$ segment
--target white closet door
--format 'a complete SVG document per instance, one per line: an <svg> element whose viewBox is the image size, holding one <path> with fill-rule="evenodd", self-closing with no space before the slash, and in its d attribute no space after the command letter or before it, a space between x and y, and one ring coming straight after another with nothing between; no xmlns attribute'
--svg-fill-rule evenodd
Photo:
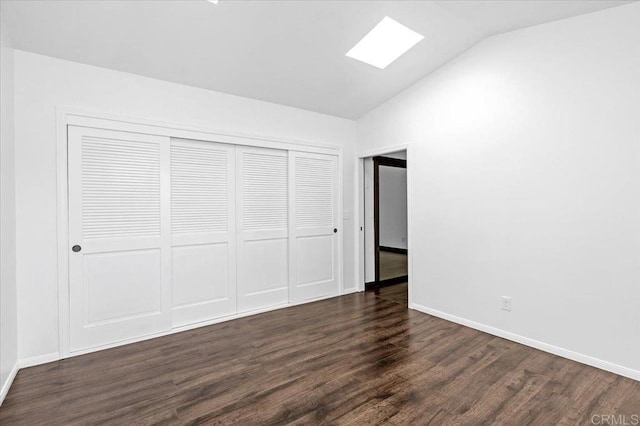
<svg viewBox="0 0 640 426"><path fill-rule="evenodd" d="M170 287L169 182L169 138L163 137L69 126L68 131L69 177L70 295L70 351L76 351L135 338L170 329Z"/></svg>
<svg viewBox="0 0 640 426"><path fill-rule="evenodd" d="M292 187L289 211L293 218L290 237L290 301L296 302L339 294L338 225L339 221L338 202L338 165L336 156L291 151L289 155L290 169L290 186Z"/></svg>
<svg viewBox="0 0 640 426"><path fill-rule="evenodd" d="M237 163L238 207L238 311L247 311L280 304L288 303L288 155L286 151L243 147L236 147Z"/></svg>
<svg viewBox="0 0 640 426"><path fill-rule="evenodd" d="M235 158L233 145L196 141L171 139L171 239L172 261L172 297L173 327L181 326L236 313L235 281L236 277L235 206Z"/></svg>

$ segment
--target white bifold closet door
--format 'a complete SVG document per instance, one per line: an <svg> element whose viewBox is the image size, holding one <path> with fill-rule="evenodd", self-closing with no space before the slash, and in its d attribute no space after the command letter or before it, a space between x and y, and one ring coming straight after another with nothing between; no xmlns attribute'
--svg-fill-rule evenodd
<svg viewBox="0 0 640 426"><path fill-rule="evenodd" d="M238 274L237 279L238 311L248 311L288 303L288 267L289 263L288 230L289 226L288 205L288 152L280 150L244 147L237 146L236 151L238 207L237 241L238 247Z"/></svg>
<svg viewBox="0 0 640 426"><path fill-rule="evenodd" d="M75 126L68 126L69 233L69 350L75 352L128 341L225 316L339 294L338 165L336 156L199 141Z"/></svg>
<svg viewBox="0 0 640 426"><path fill-rule="evenodd" d="M165 137L69 126L68 130L69 182L69 254L70 350L75 351L135 338L171 329L170 297L171 255L169 225L169 139Z"/></svg>
<svg viewBox="0 0 640 426"><path fill-rule="evenodd" d="M339 265L338 234L339 212L338 169L337 156L289 151L291 197L289 211L292 217L292 225L290 229L290 282L289 301L296 302L339 294Z"/></svg>
<svg viewBox="0 0 640 426"><path fill-rule="evenodd" d="M235 167L235 149L234 145L188 140L172 139L170 148L171 206L172 294L173 327L181 326L235 313L236 307Z"/></svg>

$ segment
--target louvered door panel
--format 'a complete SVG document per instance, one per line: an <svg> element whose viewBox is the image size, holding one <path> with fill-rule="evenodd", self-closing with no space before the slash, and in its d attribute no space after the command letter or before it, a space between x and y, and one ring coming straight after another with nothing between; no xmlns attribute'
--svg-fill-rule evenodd
<svg viewBox="0 0 640 426"><path fill-rule="evenodd" d="M172 234L199 233L211 232L217 233L229 231L229 202L230 168L234 165L229 163L232 158L231 147L207 142L173 140L171 146L171 212Z"/></svg>
<svg viewBox="0 0 640 426"><path fill-rule="evenodd" d="M169 235L169 204L162 198L163 191L168 191L168 138L155 136L70 126L68 130L69 176L69 228L70 244L79 248L70 252L70 350L74 352L136 338L170 329L170 276L168 268L170 264Z"/></svg>
<svg viewBox="0 0 640 426"><path fill-rule="evenodd" d="M236 313L235 270L236 245L235 238L235 165L234 146L230 145L199 141L171 139L171 228L173 264L172 294L173 326L182 326Z"/></svg>
<svg viewBox="0 0 640 426"><path fill-rule="evenodd" d="M319 158L311 158L295 156L295 187L296 227L300 229L309 228L320 228L333 227L334 223L335 174L336 168L335 157Z"/></svg>
<svg viewBox="0 0 640 426"><path fill-rule="evenodd" d="M339 294L338 227L338 169L337 156L296 152L291 151L289 155L292 196L290 202L290 213L295 218L290 232L290 300L296 302L335 295Z"/></svg>
<svg viewBox="0 0 640 426"><path fill-rule="evenodd" d="M143 143L127 140L120 140L85 136L82 140L82 218L83 238L88 239L110 238L132 236L160 236L160 148L158 144Z"/></svg>
<svg viewBox="0 0 640 426"><path fill-rule="evenodd" d="M243 226L244 231L281 230L288 228L287 158L284 152L280 151L249 150L245 148L242 154L243 169L242 174Z"/></svg>
<svg viewBox="0 0 640 426"><path fill-rule="evenodd" d="M237 173L239 221L238 228L238 311L247 311L288 303L288 160L286 151L243 147L237 147L236 155L237 161Z"/></svg>

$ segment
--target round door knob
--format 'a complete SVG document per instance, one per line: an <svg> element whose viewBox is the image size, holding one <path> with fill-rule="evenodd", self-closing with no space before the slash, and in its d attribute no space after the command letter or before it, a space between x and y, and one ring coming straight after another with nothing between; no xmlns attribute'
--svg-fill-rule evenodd
<svg viewBox="0 0 640 426"><path fill-rule="evenodd" d="M77 245L75 245L72 247L72 251L75 252L80 252L81 250L81 246Z"/></svg>
<svg viewBox="0 0 640 426"><path fill-rule="evenodd" d="M337 231L337 228L334 228L333 232L336 233L337 233L338 229Z"/></svg>

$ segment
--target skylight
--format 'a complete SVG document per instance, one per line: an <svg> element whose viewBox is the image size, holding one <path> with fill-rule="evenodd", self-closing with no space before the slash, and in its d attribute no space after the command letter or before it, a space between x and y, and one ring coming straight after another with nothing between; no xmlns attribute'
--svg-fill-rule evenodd
<svg viewBox="0 0 640 426"><path fill-rule="evenodd" d="M381 69L385 68L403 54L423 39L424 36L408 28L389 17L385 17L345 55Z"/></svg>

